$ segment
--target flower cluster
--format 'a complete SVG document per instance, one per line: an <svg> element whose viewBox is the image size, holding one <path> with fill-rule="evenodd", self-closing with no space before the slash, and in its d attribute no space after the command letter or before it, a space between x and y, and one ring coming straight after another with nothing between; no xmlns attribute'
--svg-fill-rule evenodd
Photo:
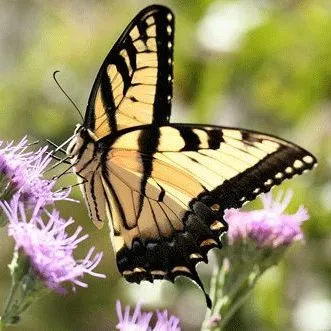
<svg viewBox="0 0 331 331"><path fill-rule="evenodd" d="M168 318L168 313L166 310L162 312L158 311L156 312L156 316L157 320L153 329L150 325L153 316L153 312L141 312L141 305L137 304L131 317L130 314L130 307L126 306L123 313L120 301L116 301L116 309L119 321L116 328L121 331L180 331L181 329L179 325L179 319L172 315Z"/></svg>
<svg viewBox="0 0 331 331"><path fill-rule="evenodd" d="M62 200L67 199L70 192L69 190L52 191L55 184L55 180L50 180L43 178L43 173L52 160L50 153L47 153L47 147L43 147L35 152L28 151L29 144L27 139L25 137L16 145L12 142L6 145L4 142L0 141L0 184L2 189L0 193L3 199L16 192L21 194L21 200L29 203L34 206L38 202L42 201L44 206L51 204L58 200Z"/></svg>
<svg viewBox="0 0 331 331"><path fill-rule="evenodd" d="M288 191L284 196L281 191L274 201L270 192L262 196L262 200L264 208L259 210L249 211L242 211L234 209L226 210L224 219L229 223L228 240L230 245L241 242L249 241L254 243L259 247L271 247L269 248L285 247L289 245L294 241L303 239L303 235L300 228L301 224L309 218L307 211L303 206L300 206L296 213L292 215L284 213L292 197L292 192Z"/></svg>
<svg viewBox="0 0 331 331"><path fill-rule="evenodd" d="M69 225L74 223L73 219L66 220L60 217L59 212L55 209L48 211L46 207L58 200L71 200L68 196L71 189L52 191L57 181L45 179L44 174L52 159L47 147L41 148L37 152L28 151L29 143L25 137L17 145L0 143L0 222L2 226L8 224L8 235L15 240L15 248L12 261L9 267L12 277L12 286L3 314L0 319L0 325L16 324L20 318L20 314L30 306L32 302L42 294L50 290L54 290L59 293L66 293L64 284L71 284L73 291L76 286L87 287L86 283L81 280L86 273L103 279L105 275L93 271L102 259L102 253L94 253L95 247L91 248L83 259L77 261L74 257L74 251L83 240L87 239L88 235L81 235L82 228L78 227L71 236L66 232Z"/></svg>
<svg viewBox="0 0 331 331"><path fill-rule="evenodd" d="M98 265L102 257L102 253L97 253L93 258L94 247L91 248L83 260L77 261L74 259L73 254L79 243L86 239L88 235L79 236L83 228L78 227L74 234L70 236L66 233L66 229L70 224L74 223L73 219L65 220L60 217L58 211L54 210L50 213L45 210L45 215L48 219L46 223L40 215L40 208L41 204L38 200L33 212L31 219L27 220L23 203L19 201L19 196L15 195L11 202L0 202L0 206L4 211L9 220L8 230L9 236L13 237L15 241L15 249L22 249L29 260L35 271L46 284L50 288L60 292L64 291L62 284L68 281L85 288L88 285L79 279L86 273L98 277L106 277L102 274L93 272L94 268Z"/></svg>

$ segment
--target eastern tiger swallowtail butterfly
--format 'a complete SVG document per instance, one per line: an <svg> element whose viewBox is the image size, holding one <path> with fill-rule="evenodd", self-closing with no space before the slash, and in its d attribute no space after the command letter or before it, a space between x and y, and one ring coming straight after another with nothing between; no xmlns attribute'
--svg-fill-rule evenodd
<svg viewBox="0 0 331 331"><path fill-rule="evenodd" d="M88 102L84 123L77 125L74 136L67 150L77 175L92 220L99 229L108 218L118 269L127 281L139 283L143 280L165 279L173 282L177 275L188 276L204 291L209 308L212 304L196 270L196 264L201 261L207 262L207 252L214 247L221 248L220 236L228 227L223 218L224 210L228 208L238 208L261 193L266 192L283 181L312 168L316 163L315 157L299 146L270 135L248 130L210 125L170 123L173 77L174 15L168 8L158 5L152 5L142 10L126 28L105 59L96 77Z"/></svg>

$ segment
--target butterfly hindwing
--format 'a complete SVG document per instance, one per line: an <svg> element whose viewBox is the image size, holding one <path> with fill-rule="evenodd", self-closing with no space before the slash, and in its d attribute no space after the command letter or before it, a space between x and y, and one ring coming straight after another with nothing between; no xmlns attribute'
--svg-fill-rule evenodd
<svg viewBox="0 0 331 331"><path fill-rule="evenodd" d="M211 247L222 247L218 236L227 229L227 227L219 212L207 207L203 204L195 203L191 211L189 205L201 188L197 180L179 168L150 156L136 151L118 150L111 150L108 154L107 163L103 165L103 174L105 190L109 193L110 207L112 218L110 227L114 229L112 240L119 270L128 281L138 283L142 280L166 279L174 282L176 275L184 275L190 277L204 290L195 268L196 263L200 261L207 261L206 254ZM144 177L143 170L146 159L153 161L153 170L146 182L144 194L141 193L141 182ZM172 176L172 181L168 180L170 171ZM210 302L208 295L206 300Z"/></svg>
<svg viewBox="0 0 331 331"><path fill-rule="evenodd" d="M109 207L113 218L111 226L115 229L113 242L116 253L119 270L129 281L153 280L161 278L173 280L179 273L189 277L203 287L195 268L197 261L207 261L207 252L214 247L221 247L219 236L228 228L222 217L225 209L241 206L244 202L254 199L258 194L269 191L272 186L280 184L284 180L313 167L316 161L310 153L295 145L274 137L251 131L211 126L173 124L168 126L159 127L149 126L126 133L115 141L102 164L104 183L113 200ZM146 177L146 163L150 169Z"/></svg>
<svg viewBox="0 0 331 331"><path fill-rule="evenodd" d="M91 92L87 108L84 126L92 132L98 139L123 129L143 124L153 124L162 125L169 121L171 108L173 70L174 16L168 8L162 6L154 5L144 9L135 17L122 34L107 56L99 71Z"/></svg>

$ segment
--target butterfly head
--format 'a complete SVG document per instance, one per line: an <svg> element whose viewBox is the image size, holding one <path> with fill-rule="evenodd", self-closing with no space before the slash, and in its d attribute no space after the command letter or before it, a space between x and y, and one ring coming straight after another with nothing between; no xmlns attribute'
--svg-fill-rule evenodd
<svg viewBox="0 0 331 331"><path fill-rule="evenodd" d="M73 158L79 155L84 145L85 145L89 142L94 142L98 139L97 138L94 133L90 130L85 128L82 124L77 124L74 133L73 137L68 146L66 151L68 156L72 158Z"/></svg>

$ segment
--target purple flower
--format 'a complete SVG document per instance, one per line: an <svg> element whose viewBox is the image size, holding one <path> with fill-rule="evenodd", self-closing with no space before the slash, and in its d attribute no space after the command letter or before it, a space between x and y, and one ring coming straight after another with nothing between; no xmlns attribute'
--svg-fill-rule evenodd
<svg viewBox="0 0 331 331"><path fill-rule="evenodd" d="M119 322L115 328L121 331L180 331L179 319L173 315L168 318L168 314L167 310L163 311L164 312L157 311L156 315L157 319L154 329L149 325L153 314L152 312L141 312L141 305L137 304L135 308L132 316L130 316L130 307L128 306L125 307L124 314L122 313L122 309L120 301L116 301L116 309L119 321Z"/></svg>
<svg viewBox="0 0 331 331"><path fill-rule="evenodd" d="M32 205L36 204L37 200L43 199L43 205L51 204L58 200L68 199L68 196L71 190L59 191L52 191L55 184L55 180L47 180L43 178L43 173L51 161L52 159L49 153L47 153L47 147L44 147L35 152L28 151L29 144L25 136L16 146L13 142L6 145L0 140L0 184L6 179L8 181L7 185L12 193L19 192L22 200Z"/></svg>
<svg viewBox="0 0 331 331"><path fill-rule="evenodd" d="M284 212L290 201L292 196L292 192L287 192L282 198L282 193L278 194L277 198L273 201L271 193L265 194L262 198L264 208L260 210L249 211L245 212L234 209L226 210L225 215L225 219L229 225L228 237L229 243L232 245L238 242L245 242L248 238L252 241L259 247L268 247L272 248L279 247L286 247L294 241L303 239L303 234L300 227L303 222L309 218L307 211L303 206L300 206L296 213L290 215Z"/></svg>
<svg viewBox="0 0 331 331"><path fill-rule="evenodd" d="M89 250L85 258L81 260L75 260L73 253L79 243L86 239L88 235L79 236L83 228L78 227L74 234L70 236L65 231L68 226L74 222L71 218L67 221L61 218L55 209L51 213L44 211L47 221L42 220L40 209L43 203L43 199L38 200L31 216L28 221L24 209L24 203L21 202L19 195L15 195L10 203L0 201L0 205L9 220L8 231L9 235L13 237L15 241L15 248L23 251L28 258L35 272L42 281L50 288L55 290L60 293L66 292L63 286L63 282L71 282L74 290L76 285L87 288L87 284L80 279L85 274L89 274L97 277L104 278L104 274L95 273L94 270L102 258L102 253L96 253L93 258L94 246Z"/></svg>
<svg viewBox="0 0 331 331"><path fill-rule="evenodd" d="M179 323L179 319L175 316L170 316L168 320L168 314L167 310L162 311L164 312L157 311L157 317L158 319L156 324L153 330L156 331L180 331Z"/></svg>
<svg viewBox="0 0 331 331"><path fill-rule="evenodd" d="M149 330L149 324L153 314L149 312L150 313L141 312L141 305L137 304L134 311L132 316L130 316L130 307L128 306L125 307L124 314L122 314L122 308L119 299L116 303L116 309L119 321L116 327L118 330L125 331L145 331Z"/></svg>

